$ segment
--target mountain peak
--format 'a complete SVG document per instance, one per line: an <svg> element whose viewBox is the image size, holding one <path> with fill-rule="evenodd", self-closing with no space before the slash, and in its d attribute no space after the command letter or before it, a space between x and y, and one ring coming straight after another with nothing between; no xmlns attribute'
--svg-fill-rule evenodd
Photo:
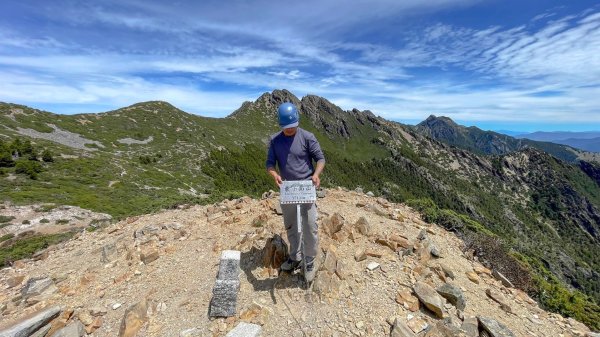
<svg viewBox="0 0 600 337"><path fill-rule="evenodd" d="M259 97L254 103L268 103L271 105L276 107L285 102L290 102L299 107L300 100L293 94L289 91L285 89L275 89L270 93L266 92Z"/></svg>
<svg viewBox="0 0 600 337"><path fill-rule="evenodd" d="M455 122L450 118L445 116L440 116L438 117L432 114L426 119L420 123L419 124L419 125L423 124L427 124L432 125L435 123L441 123L454 127L460 127L460 125Z"/></svg>

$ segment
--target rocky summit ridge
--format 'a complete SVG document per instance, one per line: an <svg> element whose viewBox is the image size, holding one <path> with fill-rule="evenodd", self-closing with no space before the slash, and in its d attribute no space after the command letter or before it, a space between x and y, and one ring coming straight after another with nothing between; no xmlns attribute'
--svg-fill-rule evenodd
<svg viewBox="0 0 600 337"><path fill-rule="evenodd" d="M417 212L403 204L398 204L357 191L336 188L325 190L318 204L321 255L317 277L311 289L307 289L299 274L279 274L277 268L285 260L287 247L276 193L269 192L259 199L245 197L205 206L190 205L157 213L128 218L95 232L82 231L71 240L49 248L35 259L17 261L10 267L0 270L0 336L225 336L243 321L261 326L263 336L490 336L495 337L520 336L598 336L577 321L544 311L524 292L513 287L510 281L496 271L485 268L456 235L435 224L426 223ZM228 318L209 319L208 310L221 254L225 250L240 250L241 271L236 314ZM15 333L20 326L22 335Z"/></svg>

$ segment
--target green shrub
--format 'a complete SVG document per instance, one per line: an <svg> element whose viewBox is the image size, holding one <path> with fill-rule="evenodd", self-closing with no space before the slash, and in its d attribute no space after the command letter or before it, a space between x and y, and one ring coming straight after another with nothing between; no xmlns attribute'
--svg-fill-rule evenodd
<svg viewBox="0 0 600 337"><path fill-rule="evenodd" d="M40 220L40 223L50 223L50 220L45 218L44 218Z"/></svg>
<svg viewBox="0 0 600 337"><path fill-rule="evenodd" d="M482 233L472 232L468 232L465 237L466 250L472 250L475 256L486 265L491 268L498 271L508 278L516 287L527 292L531 292L534 288L534 284L532 278L531 270L511 254L509 249L505 242L500 238L496 236L492 236Z"/></svg>
<svg viewBox="0 0 600 337"><path fill-rule="evenodd" d="M60 219L55 221L55 223L58 225L64 225L69 223L71 221L68 219Z"/></svg>
<svg viewBox="0 0 600 337"><path fill-rule="evenodd" d="M10 216L0 215L0 223L4 223L14 220L15 218L14 216Z"/></svg>
<svg viewBox="0 0 600 337"><path fill-rule="evenodd" d="M39 207L35 209L35 212L48 212L52 210L57 207L55 204L44 204Z"/></svg>
<svg viewBox="0 0 600 337"><path fill-rule="evenodd" d="M10 234L6 234L0 237L0 242L3 242L8 240L14 238L14 233L8 233Z"/></svg>
<svg viewBox="0 0 600 337"><path fill-rule="evenodd" d="M13 167L15 164L11 152L7 150L0 150L0 167Z"/></svg>
<svg viewBox="0 0 600 337"><path fill-rule="evenodd" d="M52 162L54 161L53 156L50 150L46 149L42 152L42 160L45 162Z"/></svg>
<svg viewBox="0 0 600 337"><path fill-rule="evenodd" d="M30 224L31 223L30 220L24 220L23 219L22 224Z"/></svg>
<svg viewBox="0 0 600 337"><path fill-rule="evenodd" d="M41 164L36 161L30 161L18 160L15 166L15 173L20 174L25 174L29 176L29 178L36 180L38 176L38 173L42 172L42 168Z"/></svg>
<svg viewBox="0 0 600 337"><path fill-rule="evenodd" d="M65 233L46 235L34 236L16 240L16 241L6 247L0 248L0 266L2 267L6 266L11 262L25 258L31 257L34 253L51 245L65 241L72 237L74 233L70 232Z"/></svg>

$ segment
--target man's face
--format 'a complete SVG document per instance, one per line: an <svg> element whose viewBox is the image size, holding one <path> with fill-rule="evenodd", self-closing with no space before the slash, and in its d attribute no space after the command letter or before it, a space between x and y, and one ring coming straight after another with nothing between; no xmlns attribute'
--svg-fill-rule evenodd
<svg viewBox="0 0 600 337"><path fill-rule="evenodd" d="M297 127L293 127L291 128L287 128L283 129L283 132L285 136L291 136L295 135L296 131L297 131Z"/></svg>

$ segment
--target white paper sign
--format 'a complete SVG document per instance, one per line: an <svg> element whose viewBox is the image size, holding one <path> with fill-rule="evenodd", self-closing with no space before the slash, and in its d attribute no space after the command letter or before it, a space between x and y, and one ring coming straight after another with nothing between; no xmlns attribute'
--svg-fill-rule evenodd
<svg viewBox="0 0 600 337"><path fill-rule="evenodd" d="M316 202L316 189L311 180L306 180L302 181L283 181L280 191L280 200L281 204L293 204L312 203Z"/></svg>

